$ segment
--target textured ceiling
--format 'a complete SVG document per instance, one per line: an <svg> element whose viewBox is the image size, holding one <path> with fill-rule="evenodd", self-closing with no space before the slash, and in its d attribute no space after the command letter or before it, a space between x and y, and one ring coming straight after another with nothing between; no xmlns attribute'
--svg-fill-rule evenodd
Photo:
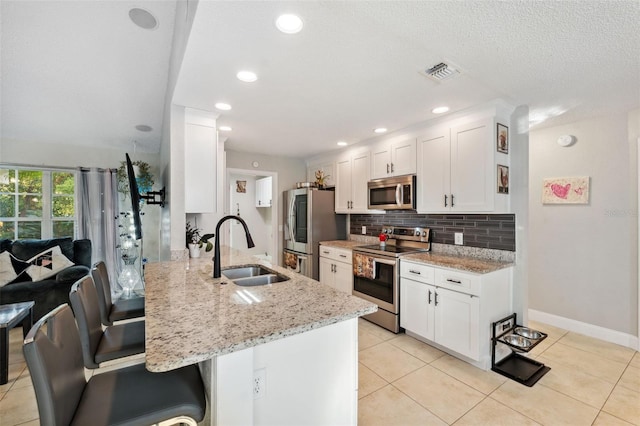
<svg viewBox="0 0 640 426"><path fill-rule="evenodd" d="M200 1L174 96L174 103L212 111L216 102L228 102L234 109L221 113L217 123L234 128L226 135L228 148L243 151L303 157L335 149L338 139L353 143L373 137L372 128L383 126L393 130L434 118L431 108L446 103L453 112L500 97L515 105L529 104L532 125L542 127L640 107L640 1L405 1L383 2L337 1L278 2ZM134 139L146 150L159 150L175 2L83 1L17 2L2 0L2 137L11 139L130 146ZM144 32L131 24L126 14L130 7L141 5L157 15L161 24L158 30ZM455 65L462 73L454 79L436 84L419 72L443 60ZM298 13L306 25L299 35L285 35L275 30L274 19L282 12ZM251 84L239 82L234 75L242 68L256 71L260 80ZM138 124L149 124L155 130L145 135L133 128Z"/></svg>

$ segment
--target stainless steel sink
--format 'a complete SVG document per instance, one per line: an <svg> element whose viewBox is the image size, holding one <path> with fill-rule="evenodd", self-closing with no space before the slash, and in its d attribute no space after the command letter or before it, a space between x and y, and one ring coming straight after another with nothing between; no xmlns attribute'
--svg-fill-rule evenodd
<svg viewBox="0 0 640 426"><path fill-rule="evenodd" d="M261 265L249 265L233 268L233 267L223 270L221 274L233 281L236 285L243 286L258 286L270 284L289 280L289 278Z"/></svg>

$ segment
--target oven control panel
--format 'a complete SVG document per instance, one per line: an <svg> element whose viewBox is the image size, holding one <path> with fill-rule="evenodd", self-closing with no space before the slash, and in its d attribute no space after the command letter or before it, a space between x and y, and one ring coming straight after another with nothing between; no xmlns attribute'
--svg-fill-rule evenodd
<svg viewBox="0 0 640 426"><path fill-rule="evenodd" d="M382 233L386 234L388 238L393 238L397 239L425 242L430 242L430 228L414 227L404 227L382 226Z"/></svg>

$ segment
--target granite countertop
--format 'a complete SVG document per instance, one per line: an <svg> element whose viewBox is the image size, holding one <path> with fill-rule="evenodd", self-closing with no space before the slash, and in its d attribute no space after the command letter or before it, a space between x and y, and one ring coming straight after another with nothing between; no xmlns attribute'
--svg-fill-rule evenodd
<svg viewBox="0 0 640 426"><path fill-rule="evenodd" d="M405 255L400 259L415 261L439 267L443 267L480 274L484 274L508 267L513 266L514 262L508 262L483 259L475 257L429 252L424 252Z"/></svg>
<svg viewBox="0 0 640 426"><path fill-rule="evenodd" d="M339 248L346 249L351 249L357 246L361 246L365 244L362 242L350 240L332 240L330 241L321 241L320 244L321 245Z"/></svg>
<svg viewBox="0 0 640 426"><path fill-rule="evenodd" d="M223 247L221 251L222 267L252 264L261 264L281 274L288 276L290 280L265 286L245 287L238 286L224 277L216 279L212 278L213 264L210 253L203 252L203 258L151 263L145 266L146 358L147 369L154 372L167 371L206 360L218 355L226 354L371 313L377 311L377 306L360 298L345 294L319 282L234 249Z"/></svg>

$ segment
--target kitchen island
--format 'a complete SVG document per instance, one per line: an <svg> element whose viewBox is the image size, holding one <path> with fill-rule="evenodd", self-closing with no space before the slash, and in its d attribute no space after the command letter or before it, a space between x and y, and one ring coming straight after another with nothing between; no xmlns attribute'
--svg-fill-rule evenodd
<svg viewBox="0 0 640 426"><path fill-rule="evenodd" d="M222 267L252 264L260 264L290 278L286 281L255 287L240 287L225 277L212 279L213 261L208 257L178 261L153 263L146 266L146 364L149 371L160 372L199 363L209 398L207 423L216 425L239 424L357 424L357 317L376 311L375 305L358 298L338 292L323 284L228 247L223 247L221 254Z"/></svg>

